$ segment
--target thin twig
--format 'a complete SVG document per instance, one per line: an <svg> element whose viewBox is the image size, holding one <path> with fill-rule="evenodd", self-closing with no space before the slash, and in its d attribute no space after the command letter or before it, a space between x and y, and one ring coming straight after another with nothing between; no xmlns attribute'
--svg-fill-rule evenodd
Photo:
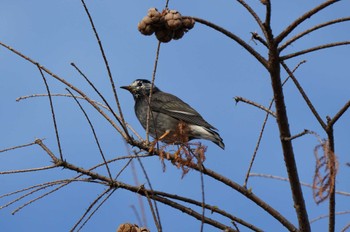
<svg viewBox="0 0 350 232"><path fill-rule="evenodd" d="M38 185L31 186L27 188L23 189L13 192L6 194L0 197L5 197L16 194L24 192L30 190L32 190L20 196L9 202L4 205L0 206L0 210L1 209L5 208L35 193L52 186L57 185L62 183L64 181L52 181L54 182L50 182Z"/></svg>
<svg viewBox="0 0 350 232"><path fill-rule="evenodd" d="M125 134L115 123L100 107L96 104L82 91L64 79L55 74L45 67L41 65L39 65L40 69L44 71L65 85L79 93L84 99L89 102L89 104L93 106L110 124L122 135L125 140L129 139L128 138ZM0 41L0 45L4 47L19 56L31 63L37 66L39 63L28 57L18 51L7 45L1 42ZM129 142L132 144L133 140Z"/></svg>
<svg viewBox="0 0 350 232"><path fill-rule="evenodd" d="M107 189L96 198L89 206L85 211L84 213L73 226L70 230L70 231L74 231L81 222L94 206L94 205L98 203L98 201L110 191L113 189L109 188Z"/></svg>
<svg viewBox="0 0 350 232"><path fill-rule="evenodd" d="M38 200L43 198L57 191L70 183L72 182L67 182L60 185L60 186L50 191L35 198L29 201L17 208L12 212L12 215L16 214L19 211L25 207L37 201Z"/></svg>
<svg viewBox="0 0 350 232"><path fill-rule="evenodd" d="M0 175L11 174L23 173L28 172L32 172L46 170L51 169L57 167L57 165L51 165L49 166L40 167L36 168L24 169L16 170L6 171L2 171L1 170Z"/></svg>
<svg viewBox="0 0 350 232"><path fill-rule="evenodd" d="M138 222L138 225L142 225L143 227L144 224L141 219L139 214L135 206L134 205L130 205L131 208L134 213L136 218Z"/></svg>
<svg viewBox="0 0 350 232"><path fill-rule="evenodd" d="M150 179L142 162L137 153L135 153L135 154L140 165L147 182L148 185L151 190L152 192L153 190L153 188ZM156 225L158 229L158 230L162 231L162 226L161 222L160 215L158 208L157 202L155 201L154 200L155 216L156 214L155 221ZM152 214L154 214L153 211Z"/></svg>
<svg viewBox="0 0 350 232"><path fill-rule="evenodd" d="M159 222L154 208L150 197L148 193L148 190L147 192L142 184L140 187L140 191L143 191L145 194L147 200L149 204L150 208L153 218L154 222L155 222L156 226L158 232L162 232L162 229ZM156 202L155 200L154 202Z"/></svg>
<svg viewBox="0 0 350 232"><path fill-rule="evenodd" d="M288 138L283 138L281 139L288 140L292 140L298 138L307 134L311 134L309 133L314 134L309 131L310 130L304 129L304 131L292 136Z"/></svg>
<svg viewBox="0 0 350 232"><path fill-rule="evenodd" d="M311 33L312 32L327 26L338 23L343 22L349 21L350 19L350 17L344 17L346 18L342 18L333 20L320 24L317 25L313 27L302 32L288 40L281 46L279 48L280 53L282 51L288 46L292 43L306 35Z"/></svg>
<svg viewBox="0 0 350 232"><path fill-rule="evenodd" d="M22 100L25 100L30 98L41 97L48 97L48 94L32 94L30 95L22 96L17 98L16 101L18 102ZM65 97L72 98L73 96L69 94L55 93L56 94L51 93L51 97ZM95 103L105 109L110 111L110 109L105 105L97 101L93 100L91 100ZM75 98L80 99L87 100L83 97L78 95L74 95Z"/></svg>
<svg viewBox="0 0 350 232"><path fill-rule="evenodd" d="M104 51L101 40L100 39L97 31L94 24L93 20L85 3L84 0L81 0L82 3L86 13L88 17L93 31L97 40L101 53L102 56L107 70L110 82L114 96L118 109L120 115L121 121L122 122L121 125L123 128L125 133L128 133L125 126L125 121L122 112L118 97L114 82L110 68L109 64Z"/></svg>
<svg viewBox="0 0 350 232"><path fill-rule="evenodd" d="M337 42L321 45L307 49L297 52L283 56L280 57L280 58L282 61L285 60L292 58L308 53L323 49L335 47L346 45L349 45L350 43L350 41L340 41L342 42Z"/></svg>
<svg viewBox="0 0 350 232"><path fill-rule="evenodd" d="M88 83L100 97L105 104L105 105L107 108L113 115L123 128L126 134L129 138L131 140L130 136L126 128L125 127L126 123L127 122L123 121L123 118L118 116L114 111L108 102L102 94L97 88L89 79L81 70L82 69L79 69L75 63L71 63L71 67L72 65L78 72Z"/></svg>
<svg viewBox="0 0 350 232"><path fill-rule="evenodd" d="M350 101L348 101L337 113L328 123L328 126L333 126L342 115L347 111L350 106Z"/></svg>
<svg viewBox="0 0 350 232"><path fill-rule="evenodd" d="M141 211L142 219L142 225L146 227L148 227L147 224L147 220L146 216L145 209L142 197L139 194L138 196L139 206ZM132 159L131 164L132 173L134 181L134 182L136 186L140 186L141 185L138 179L138 177L136 171L135 165ZM136 209L135 208L135 213L137 213ZM130 153L130 150L127 151ZM135 154L137 154L136 152Z"/></svg>
<svg viewBox="0 0 350 232"><path fill-rule="evenodd" d="M192 18L197 22L207 26L227 36L235 41L239 44L247 51L252 55L266 68L268 68L268 64L266 59L254 49L239 37L231 32L215 24L203 19L195 17L190 17Z"/></svg>
<svg viewBox="0 0 350 232"><path fill-rule="evenodd" d="M108 165L106 162L106 159L102 149L97 135L93 125L89 117L84 109L80 103L74 96L72 92L67 88L66 89L71 95L75 101L76 102L83 113L90 127L92 132L97 146L99 150L99 152L102 158L104 163L105 163L106 169L110 178L112 179L112 175Z"/></svg>
<svg viewBox="0 0 350 232"><path fill-rule="evenodd" d="M253 39L258 41L266 47L268 47L267 43L266 42L259 34L255 32L251 32L252 38Z"/></svg>
<svg viewBox="0 0 350 232"><path fill-rule="evenodd" d="M156 51L156 55L154 64L153 75L152 73L151 89L150 94L148 100L147 116L146 123L146 138L147 144L149 141L149 130L151 117L152 117L152 121L154 120L153 115L151 111L151 104L153 92L154 85L156 74L158 62L160 50L161 43L159 40L158 43ZM153 122L154 128L156 131L156 124L157 123ZM156 138L158 138L158 136L156 133Z"/></svg>
<svg viewBox="0 0 350 232"><path fill-rule="evenodd" d="M259 148L267 122L270 114L269 112L272 107L274 100L273 98L270 102L267 113L263 122L262 128L261 128L257 143L254 150L249 166L246 174L244 183L243 187L247 188L248 181L250 172L252 168L254 162ZM306 62L304 59L303 61L299 62L297 66L293 69L292 73L294 73L300 66ZM282 87L286 84L290 77L289 75L283 82L282 85Z"/></svg>
<svg viewBox="0 0 350 232"><path fill-rule="evenodd" d="M266 113L266 115L264 119L262 127L259 134L258 140L256 145L250 162L249 165L245 178L245 180L243 186L245 188L247 188L248 181L249 177L249 175L253 166L253 164L255 160L258 150L260 146L260 144L262 140L263 134L265 130L266 125L270 114L268 113ZM274 101L272 99L269 106L269 108L270 110L272 106Z"/></svg>
<svg viewBox="0 0 350 232"><path fill-rule="evenodd" d="M254 177L261 177L266 178L279 180L289 182L289 179L284 177L277 176L268 174L254 173L250 173L249 176ZM340 191L336 191L336 194L347 196L350 196L350 193L348 192ZM301 185L306 187L313 188L314 188L314 186L305 182L300 182ZM315 187L318 188L320 187ZM310 222L311 224L311 221Z"/></svg>
<svg viewBox="0 0 350 232"><path fill-rule="evenodd" d="M38 145L50 156L54 163L58 165L59 162L60 164L60 161L48 147L43 143L41 139L37 139L36 138L35 143ZM61 161L62 163L62 160Z"/></svg>
<svg viewBox="0 0 350 232"><path fill-rule="evenodd" d="M242 97L236 96L235 98L234 96L234 101L235 99L236 103L241 102L243 102L254 106L265 111L266 112L276 118L276 116L275 112L273 112L270 108L270 107L268 108L264 107L264 106L257 103L253 101L246 99Z"/></svg>
<svg viewBox="0 0 350 232"><path fill-rule="evenodd" d="M283 31L277 36L275 40L277 44L279 43L285 38L298 26L307 19L314 15L325 8L341 0L326 0L326 1L316 7L305 13L300 17L293 22Z"/></svg>
<svg viewBox="0 0 350 232"><path fill-rule="evenodd" d="M244 226L254 231L262 232L263 230L259 228L248 222L244 221L244 220L226 212L227 211L222 210L216 206L206 204L204 205L205 209L206 209L210 210L212 214L215 212L227 218ZM159 191L154 191L153 194L166 197L169 198L195 205L199 207L203 207L203 205L201 201L197 201L191 198L188 198L174 194L167 193Z"/></svg>
<svg viewBox="0 0 350 232"><path fill-rule="evenodd" d="M60 140L57 124L54 108L51 95L49 86L47 82L44 74L40 67L40 66L38 63L36 64L44 82L48 95L50 105L51 113L54 125L54 127L56 138L57 143L59 151L60 159L63 160L63 155Z"/></svg>
<svg viewBox="0 0 350 232"><path fill-rule="evenodd" d="M46 97L49 95L45 94L31 94L33 95L22 96L17 98L16 100L17 102L31 98L38 97ZM109 111L116 117L120 120L120 117L115 114L115 112L111 111L112 109L104 104L103 104L100 102L93 100L90 101L93 102L93 103ZM142 140L142 138L135 130L131 125L125 122L127 127L132 131L137 138L138 140ZM71 98L73 96L69 94L65 94L57 93L55 94L51 94L51 97L67 97ZM87 99L81 96L75 95L74 96L75 98L80 99L87 101ZM73 63L70 63L74 65L71 65L77 68Z"/></svg>
<svg viewBox="0 0 350 232"><path fill-rule="evenodd" d="M86 224L91 218L99 209L112 195L117 189L112 189L112 190L101 202L91 213L85 220L82 224L78 229L77 231L80 231Z"/></svg>
<svg viewBox="0 0 350 232"><path fill-rule="evenodd" d="M237 0L237 2L239 2L251 15L255 20L264 34L265 34L265 36L267 35L264 25L262 21L259 17L257 13L243 0Z"/></svg>
<svg viewBox="0 0 350 232"><path fill-rule="evenodd" d="M310 220L310 223L313 223L317 221L322 219L327 218L330 216L328 215L321 215L316 218ZM337 214L335 215L339 215L350 214L350 211L340 211L335 213ZM344 231L343 229L342 231Z"/></svg>
<svg viewBox="0 0 350 232"><path fill-rule="evenodd" d="M346 225L341 231L341 232L345 232L348 231L349 227L350 229L350 223Z"/></svg>
<svg viewBox="0 0 350 232"><path fill-rule="evenodd" d="M35 145L35 142L31 142L31 143L20 145L19 145L12 147L7 148L0 150L0 153L5 152L12 150L13 150L26 147L30 146Z"/></svg>
<svg viewBox="0 0 350 232"><path fill-rule="evenodd" d="M115 178L116 181L123 172L129 165L132 161L132 159L129 159L128 161L123 167L117 174Z"/></svg>
<svg viewBox="0 0 350 232"><path fill-rule="evenodd" d="M293 81L299 91L313 114L316 118L319 123L322 127L324 129L326 129L326 125L325 123L320 116L310 100L305 92L294 75L293 73L286 64L282 61L281 60L281 64L288 74Z"/></svg>
<svg viewBox="0 0 350 232"><path fill-rule="evenodd" d="M198 162L199 166L201 166L200 175L201 190L202 204L202 218L201 222L200 231L203 232L204 228L205 209L205 195L204 180L204 176L202 171L204 167L202 162L201 157L196 157Z"/></svg>

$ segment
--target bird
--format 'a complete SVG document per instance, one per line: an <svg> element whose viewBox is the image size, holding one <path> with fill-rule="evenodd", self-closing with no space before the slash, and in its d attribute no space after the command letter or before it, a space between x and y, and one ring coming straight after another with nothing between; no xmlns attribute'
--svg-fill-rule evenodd
<svg viewBox="0 0 350 232"><path fill-rule="evenodd" d="M176 96L162 91L157 86L153 85L149 80L143 79L137 79L127 86L121 86L120 88L127 90L132 94L135 102L134 108L136 116L145 130L147 130L147 118L149 119L149 134L154 138L166 143L181 144L185 143L193 139L202 139L211 141L224 150L225 146L222 139L217 131L217 129L207 122L196 110ZM152 91L151 101L149 104L149 97ZM148 111L150 108L150 116L147 117Z"/></svg>

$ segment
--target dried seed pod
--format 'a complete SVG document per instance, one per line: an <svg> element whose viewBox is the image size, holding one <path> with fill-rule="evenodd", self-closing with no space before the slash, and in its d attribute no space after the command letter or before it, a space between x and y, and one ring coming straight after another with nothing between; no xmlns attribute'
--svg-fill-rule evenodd
<svg viewBox="0 0 350 232"><path fill-rule="evenodd" d="M194 27L195 21L193 18L184 18L183 20L182 18L182 23L185 28L188 29L192 29Z"/></svg>
<svg viewBox="0 0 350 232"><path fill-rule="evenodd" d="M157 30L155 33L156 36L159 41L162 42L166 43L170 41L173 37L173 32L166 29L162 29L164 30Z"/></svg>
<svg viewBox="0 0 350 232"><path fill-rule="evenodd" d="M142 34L146 35L150 35L154 33L154 28L152 24L153 23L151 18L149 16L145 16L138 24L138 29Z"/></svg>
<svg viewBox="0 0 350 232"><path fill-rule="evenodd" d="M138 227L132 224L128 223L123 223L125 224L122 224L118 227L117 232L137 232L137 229Z"/></svg>
<svg viewBox="0 0 350 232"><path fill-rule="evenodd" d="M176 40L181 39L184 35L185 33L183 29L184 28L181 28L179 29L175 31L174 30L173 39Z"/></svg>
<svg viewBox="0 0 350 232"><path fill-rule="evenodd" d="M182 17L180 13L178 11L174 10L168 10L164 17L165 22L167 27L172 30L176 30L180 28L182 25Z"/></svg>
<svg viewBox="0 0 350 232"><path fill-rule="evenodd" d="M161 21L161 18L162 16L160 12L157 12L159 11L155 8L150 8L148 11L147 16L151 19L152 23L157 24Z"/></svg>
<svg viewBox="0 0 350 232"><path fill-rule="evenodd" d="M120 227L117 228L117 232L151 232L146 228L142 227L138 227L138 225L129 223L125 223L118 226Z"/></svg>
<svg viewBox="0 0 350 232"><path fill-rule="evenodd" d="M146 16L138 23L138 29L142 34L146 35L150 35L154 33L154 29L152 25L152 19L151 21L150 17Z"/></svg>

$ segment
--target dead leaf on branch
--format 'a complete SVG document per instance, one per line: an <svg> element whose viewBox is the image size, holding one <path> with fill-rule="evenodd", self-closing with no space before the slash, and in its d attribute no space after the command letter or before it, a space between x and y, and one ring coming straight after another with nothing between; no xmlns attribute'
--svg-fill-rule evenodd
<svg viewBox="0 0 350 232"><path fill-rule="evenodd" d="M322 202L328 198L334 189L335 182L336 176L338 169L338 162L335 154L330 148L328 140L323 140L314 149L314 153L316 160L316 165L313 182L313 197L316 203L318 204Z"/></svg>

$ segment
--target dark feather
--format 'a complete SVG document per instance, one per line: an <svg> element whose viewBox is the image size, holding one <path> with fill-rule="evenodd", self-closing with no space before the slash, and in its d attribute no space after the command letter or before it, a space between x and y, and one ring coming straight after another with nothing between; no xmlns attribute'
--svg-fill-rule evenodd
<svg viewBox="0 0 350 232"><path fill-rule="evenodd" d="M190 106L177 97L171 94L163 92L154 93L152 98L151 107L152 111L163 113L168 115L179 120L192 124L205 127L209 129L213 129L215 130L217 129L204 120L200 114ZM181 111L177 110L181 108Z"/></svg>

